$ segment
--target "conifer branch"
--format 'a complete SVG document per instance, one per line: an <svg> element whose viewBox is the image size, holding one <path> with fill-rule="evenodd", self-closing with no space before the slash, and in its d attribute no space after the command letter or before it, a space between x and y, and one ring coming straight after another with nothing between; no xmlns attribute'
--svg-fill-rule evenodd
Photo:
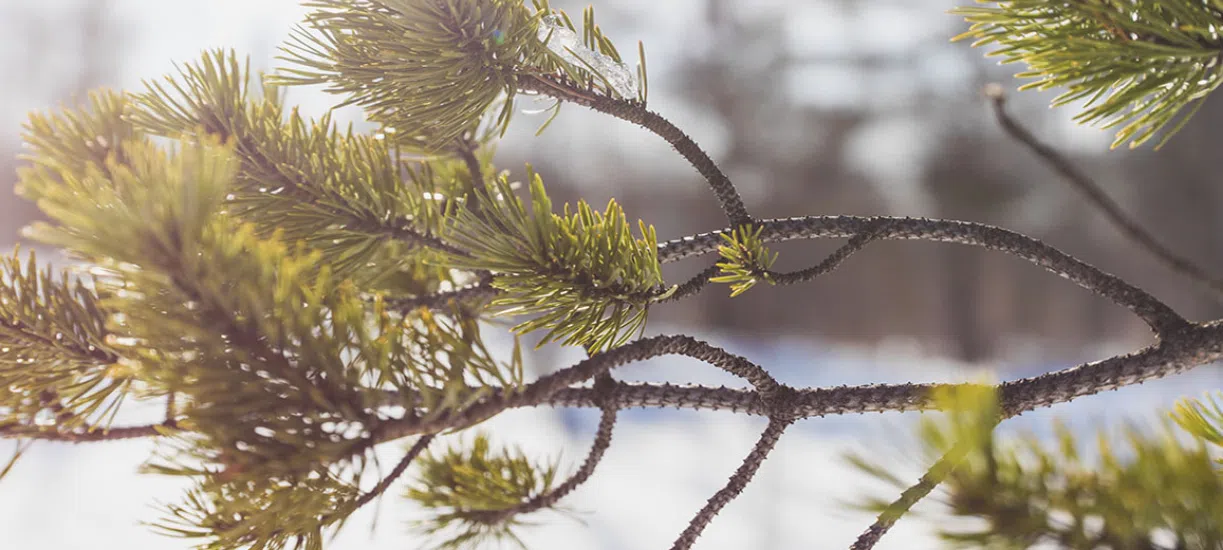
<svg viewBox="0 0 1223 550"><path fill-rule="evenodd" d="M999 384L1003 414L1007 418L1029 411L1082 397L1180 373L1223 358L1223 321L1192 325L1164 335L1158 343L1141 350L1032 377ZM931 391L976 386L980 384L931 384L907 383L821 388L797 390L778 383L773 394L722 389L635 385L618 386L622 396L616 402L628 406L660 407L673 406L803 418L829 415L889 411L932 410ZM506 409L544 405L589 406L594 397L590 390L569 387L590 379L619 366L665 355L683 355L705 361L730 371L752 370L751 362L691 337L679 335L643 338L596 355L525 385L520 392L494 392L485 399L454 415L423 422L412 419L384 422L371 440L382 442L417 434L464 428L488 419ZM404 406L412 405L410 397Z"/></svg>
<svg viewBox="0 0 1223 550"><path fill-rule="evenodd" d="M793 423L792 419L772 418L752 450L722 489L709 498L706 504L690 522L688 526L671 546L671 550L687 550L694 544L704 529L724 506L738 496L751 480L771 451L776 445L785 429Z"/></svg>
<svg viewBox="0 0 1223 550"><path fill-rule="evenodd" d="M760 237L765 242L778 242L801 239L848 237L874 232L877 239L894 240L920 240L955 243L995 250L1026 260L1070 280L1096 294L1128 309L1148 324L1157 335L1173 332L1188 325L1187 321L1165 304L1144 291L1117 277L1107 273L1038 240L1012 231L979 223L919 218L837 216L810 216L757 221L756 225L763 229ZM659 261L664 263L717 251L730 228L659 243Z"/></svg>
<svg viewBox="0 0 1223 550"><path fill-rule="evenodd" d="M1219 298L1223 298L1223 279L1212 275L1201 266L1168 248L1130 216L1090 177L1063 155L1051 146L1042 142L1009 114L1006 108L1006 97L999 85L989 85L986 90L998 122L1008 135L1025 147L1093 204L1117 230L1168 268L1205 287Z"/></svg>
<svg viewBox="0 0 1223 550"><path fill-rule="evenodd" d="M735 186L703 149L691 138L668 120L648 109L641 103L592 93L566 81L545 75L533 75L528 77L520 78L517 85L520 90L538 93L564 101L575 103L644 127L666 141L704 177L713 191L732 226L750 225L752 220Z"/></svg>

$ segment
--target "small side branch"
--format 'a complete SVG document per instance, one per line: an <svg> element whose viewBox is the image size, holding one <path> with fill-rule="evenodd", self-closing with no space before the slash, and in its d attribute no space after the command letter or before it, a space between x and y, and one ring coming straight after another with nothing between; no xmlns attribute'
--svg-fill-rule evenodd
<svg viewBox="0 0 1223 550"><path fill-rule="evenodd" d="M482 278L479 282L455 290L445 291L424 295L399 298L390 298L386 300L387 306L392 309L403 312L409 311L421 307L426 307L432 309L444 308L452 305L484 300L493 297L500 291L491 285L491 275Z"/></svg>
<svg viewBox="0 0 1223 550"><path fill-rule="evenodd" d="M772 283L780 285L796 284L811 281L838 268L848 258L855 253L863 249L866 245L875 240L878 236L872 231L853 236L847 243L836 250L820 263L809 268L789 273L771 273Z"/></svg>
<svg viewBox="0 0 1223 550"><path fill-rule="evenodd" d="M694 544L704 529L720 511L727 504L737 497L752 479L771 451L776 445L784 431L793 421L789 419L773 418L769 423L752 450L724 487L711 497L673 544L671 550L686 550Z"/></svg>
<svg viewBox="0 0 1223 550"><path fill-rule="evenodd" d="M679 301L692 296L698 294L720 270L719 266L715 264L703 270L699 273L677 287L675 291L665 298L654 303L665 303Z"/></svg>
<svg viewBox="0 0 1223 550"><path fill-rule="evenodd" d="M12 425L0 427L0 439L23 439L77 443L84 443L104 441L114 441L159 436L159 428L174 428L172 421L158 424L108 428L93 427L68 431L59 431L52 429L42 429L35 427L16 425Z"/></svg>
<svg viewBox="0 0 1223 550"><path fill-rule="evenodd" d="M690 137L668 120L649 110L640 103L593 94L574 85L545 75L534 75L519 79L518 88L524 91L540 93L560 100L578 104L641 126L664 139L704 177L712 189L733 227L751 224L752 220L736 187L711 158Z"/></svg>
<svg viewBox="0 0 1223 550"><path fill-rule="evenodd" d="M549 492L539 495L520 505L509 509L493 511L480 520L493 525L511 517L532 512L551 507L588 480L597 468L610 445L618 411L616 407L611 405L616 389L615 382L608 376L602 376L596 384L595 390L599 395L598 399L603 402L602 413L593 443L583 463L575 473L559 486Z"/></svg>
<svg viewBox="0 0 1223 550"><path fill-rule="evenodd" d="M903 491L900 497L881 512L874 523L851 545L850 550L871 550L875 545L908 510L926 496L950 474L962 459L966 449L961 445L950 450L936 461L917 483Z"/></svg>
<svg viewBox="0 0 1223 550"><path fill-rule="evenodd" d="M1153 256L1170 269L1207 288L1219 298L1223 298L1223 280L1213 276L1199 265L1169 249L1122 210L1097 183L1052 147L1039 141L1033 134L1010 116L1006 109L1006 98L1000 86L991 85L986 92L991 101L996 120L1009 136L1027 148L1100 210L1108 221L1126 237Z"/></svg>
<svg viewBox="0 0 1223 550"><path fill-rule="evenodd" d="M379 481L377 485L368 492L360 496L356 504L357 508L363 507L385 492L406 470L409 466L428 446L434 438L435 434L426 434L419 438L385 478Z"/></svg>

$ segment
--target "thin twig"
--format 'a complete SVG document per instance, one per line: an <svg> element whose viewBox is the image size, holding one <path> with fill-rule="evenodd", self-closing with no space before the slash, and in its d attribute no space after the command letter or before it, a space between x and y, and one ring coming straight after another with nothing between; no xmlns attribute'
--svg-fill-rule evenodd
<svg viewBox="0 0 1223 550"><path fill-rule="evenodd" d="M851 238L848 242L837 249L824 260L818 264L809 268L789 273L769 273L772 284L787 285L811 281L838 268L845 260L855 253L861 250L868 244L878 238L874 231L861 233Z"/></svg>
<svg viewBox="0 0 1223 550"><path fill-rule="evenodd" d="M461 138L456 148L457 155L462 159L468 169L471 182L471 190L465 198L464 207L476 215L478 219L483 219L485 215L480 206L480 192L484 189L485 179L480 162L475 153L480 143L466 138Z"/></svg>
<svg viewBox="0 0 1223 550"><path fill-rule="evenodd" d="M428 446L434 438L435 434L425 434L418 439L387 476L368 492L363 494L356 503L357 508L364 506L382 494L405 472L408 467Z"/></svg>
<svg viewBox="0 0 1223 550"><path fill-rule="evenodd" d="M610 445L618 411L611 403L615 396L616 384L609 375L603 374L596 382L594 390L598 396L597 399L603 402L601 406L602 412L594 440L586 457L579 469L563 483L552 490L537 496L517 506L501 510L492 511L485 517L480 518L481 523L494 524L499 523L508 518L551 507L588 480L597 468Z"/></svg>
<svg viewBox="0 0 1223 550"><path fill-rule="evenodd" d="M793 422L788 419L771 419L769 423L752 450L729 480L725 486L711 497L673 544L671 550L686 550L692 546L705 528L723 507L737 497L752 479L771 451L776 445L785 429Z"/></svg>
<svg viewBox="0 0 1223 550"><path fill-rule="evenodd" d="M703 176L711 187L731 225L735 227L751 224L752 220L735 186L710 157L690 137L668 120L649 110L639 102L612 98L589 93L574 85L545 75L535 75L518 80L519 89L543 94L557 99L582 105L592 109L642 126L665 140Z"/></svg>
<svg viewBox="0 0 1223 550"><path fill-rule="evenodd" d="M174 428L173 424L168 422L158 424L108 428L95 427L79 428L72 431L63 431L18 425L0 426L0 438L7 439L26 439L75 443L79 443L122 440L149 437L160 435L158 428Z"/></svg>
<svg viewBox="0 0 1223 550"><path fill-rule="evenodd" d="M422 307L436 309L466 302L484 300L501 292L491 285L491 275L478 282L458 289L417 296L387 298L386 303L389 308L403 312Z"/></svg>
<svg viewBox="0 0 1223 550"><path fill-rule="evenodd" d="M977 223L947 220L899 217L811 216L757 221L756 225L763 228L760 237L765 242L777 242L800 239L852 237L875 230L875 238L890 240L920 240L964 244L1003 252L1028 261L1070 280L1096 294L1127 308L1149 325L1156 334L1162 336L1188 325L1187 321L1165 304L1144 291L1113 275L1107 273L1038 240L1006 229ZM664 263L715 252L724 241L721 235L731 230L725 229L659 243L659 260Z"/></svg>
<svg viewBox="0 0 1223 550"><path fill-rule="evenodd" d="M1092 179L1051 146L1041 142L1028 130L1011 117L1005 108L1006 98L1000 86L990 85L986 92L991 101L996 119L1008 135L1026 147L1073 187L1083 194L1090 204L1095 205L1115 228L1170 269L1206 287L1219 298L1223 298L1223 279L1214 276L1205 269L1187 258L1176 253L1158 241L1153 235L1125 213L1121 207Z"/></svg>
<svg viewBox="0 0 1223 550"><path fill-rule="evenodd" d="M708 267L678 286L675 291L663 299L659 300L655 303L665 303L679 301L692 296L698 294L721 269L718 265L715 264Z"/></svg>
<svg viewBox="0 0 1223 550"><path fill-rule="evenodd" d="M849 550L871 550L875 545L909 509L926 496L946 478L960 462L968 449L961 444L955 446L936 461L917 483L903 491L901 495L879 514L874 523L863 532L851 546Z"/></svg>

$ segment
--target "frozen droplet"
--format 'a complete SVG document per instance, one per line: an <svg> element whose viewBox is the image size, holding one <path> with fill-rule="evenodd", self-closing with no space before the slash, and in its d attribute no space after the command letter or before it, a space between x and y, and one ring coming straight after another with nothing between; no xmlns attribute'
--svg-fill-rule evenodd
<svg viewBox="0 0 1223 550"><path fill-rule="evenodd" d="M579 69L591 70L604 79L610 90L623 98L635 98L638 86L635 73L624 63L616 61L611 57L586 47L577 33L567 27L559 16L551 15L541 20L537 33L540 40L546 42L546 46L568 63Z"/></svg>

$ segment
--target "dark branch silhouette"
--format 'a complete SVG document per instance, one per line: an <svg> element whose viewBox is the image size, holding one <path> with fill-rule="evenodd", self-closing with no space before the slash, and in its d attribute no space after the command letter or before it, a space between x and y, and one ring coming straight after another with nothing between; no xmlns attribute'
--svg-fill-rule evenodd
<svg viewBox="0 0 1223 550"><path fill-rule="evenodd" d="M1223 279L1213 275L1196 263L1168 248L1132 218L1092 179L1054 148L1038 140L1031 132L1010 116L1006 109L1006 97L1001 87L995 84L986 87L986 95L990 99L996 119L1008 135L1023 145L1079 192L1093 205L1097 207L1109 222L1126 237L1160 261L1166 267L1207 288L1219 298L1223 300Z"/></svg>

